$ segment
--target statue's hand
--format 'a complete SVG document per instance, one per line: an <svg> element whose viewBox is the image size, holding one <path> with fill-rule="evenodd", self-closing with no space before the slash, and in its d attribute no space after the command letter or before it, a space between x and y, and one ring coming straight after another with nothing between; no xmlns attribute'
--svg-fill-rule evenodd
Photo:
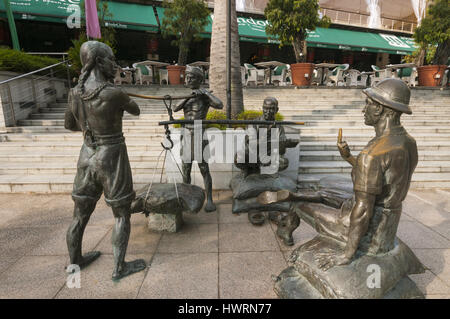
<svg viewBox="0 0 450 319"><path fill-rule="evenodd" d="M326 253L320 253L315 256L315 260L319 268L325 271L335 266L348 264L352 261L351 260L350 258L346 257L344 253L328 252L324 252Z"/></svg>
<svg viewBox="0 0 450 319"><path fill-rule="evenodd" d="M346 159L350 158L352 155L349 147L347 143L348 142L342 141L337 143L337 146L340 153L343 158Z"/></svg>

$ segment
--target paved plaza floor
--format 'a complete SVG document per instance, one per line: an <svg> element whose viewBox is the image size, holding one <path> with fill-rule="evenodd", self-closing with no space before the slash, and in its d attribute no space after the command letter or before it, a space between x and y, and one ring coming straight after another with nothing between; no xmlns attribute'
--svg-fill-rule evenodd
<svg viewBox="0 0 450 319"><path fill-rule="evenodd" d="M123 279L118 284L111 281L113 262L111 243L111 234L114 221L111 211L101 199L85 231L84 251L100 250L102 254L99 259L81 272L81 288L67 288L64 268L68 263L65 235L71 220L73 203L69 195L0 194L0 298L258 298L278 298L273 290L272 275L278 275L287 265L287 259L292 248L283 245L275 235L275 226L267 221L263 226L254 226L249 223L246 214L236 216L231 213L231 192L215 192L218 211L207 214L203 211L196 215L185 215L186 224L178 234L161 234L148 231L145 215L132 214L132 229L126 259L144 258L149 264L146 270ZM450 190L410 190L404 205L398 235L416 254L427 268L426 273L410 276L428 298L450 298ZM294 234L296 246L312 238L316 232L303 222Z"/></svg>

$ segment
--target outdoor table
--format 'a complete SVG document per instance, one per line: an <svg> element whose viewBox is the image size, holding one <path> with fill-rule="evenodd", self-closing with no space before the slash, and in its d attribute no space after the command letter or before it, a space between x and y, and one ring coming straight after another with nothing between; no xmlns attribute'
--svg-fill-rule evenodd
<svg viewBox="0 0 450 319"><path fill-rule="evenodd" d="M155 73L156 75L155 70L157 67L158 69L162 67L170 65L171 64L157 61L150 61L148 60L146 61L138 63L143 65L150 66L152 67L152 81L155 85L156 82L155 81L155 78L156 80Z"/></svg>
<svg viewBox="0 0 450 319"><path fill-rule="evenodd" d="M284 66L287 64L277 61L269 61L267 62L263 62L255 63L254 65L262 67L266 69L269 69L269 85L273 85L272 82L272 70L276 68L274 67L280 66Z"/></svg>
<svg viewBox="0 0 450 319"><path fill-rule="evenodd" d="M321 64L315 64L315 67L318 68L322 69L322 75L320 81L320 85L323 85L324 80L327 73L325 73L325 69L326 69L328 73L328 69L330 68L334 68L342 64L323 63L319 63Z"/></svg>
<svg viewBox="0 0 450 319"><path fill-rule="evenodd" d="M406 63L402 64L392 64L386 65L386 68L389 69L394 69L411 68L415 67L417 66L413 63ZM394 71L393 74L395 74ZM395 78L395 75L394 76Z"/></svg>
<svg viewBox="0 0 450 319"><path fill-rule="evenodd" d="M206 71L209 67L210 63L209 62L201 61L197 61L189 64L190 66L199 67L202 69L203 73L203 83L205 83L206 79Z"/></svg>

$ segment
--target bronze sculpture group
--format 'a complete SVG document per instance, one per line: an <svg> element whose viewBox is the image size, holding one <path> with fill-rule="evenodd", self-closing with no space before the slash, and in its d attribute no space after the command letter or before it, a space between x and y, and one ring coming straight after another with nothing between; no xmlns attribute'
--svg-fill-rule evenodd
<svg viewBox="0 0 450 319"><path fill-rule="evenodd" d="M288 246L293 244L292 234L302 220L313 226L318 233L317 237L295 249L290 258L291 265L276 278L275 288L280 297L292 298L419 298L423 296L407 274L424 272L423 267L411 250L396 237L402 208L418 158L416 143L400 123L402 113L411 114L409 106L410 90L403 82L395 79L387 79L363 91L367 98L363 111L366 125L373 126L376 135L357 156L353 156L340 131L337 146L342 157L352 166L351 183L339 180L322 179L318 190L296 190L296 183L284 179L276 172L268 177L260 173L261 163L235 163L242 173L232 181L234 213L236 207L260 220L262 211L277 211L278 235ZM113 230L114 281L146 268L144 260L124 262L130 231L130 213L145 210L146 201L135 202L131 171L122 130L123 111L139 116L139 107L125 92L112 86L111 81L115 74L116 66L113 53L107 45L94 41L88 41L82 45L80 54L83 67L78 85L69 92L69 106L65 118L65 128L75 131L82 131L84 140L80 153L72 195L75 205L73 220L67 232L67 242L71 263L84 268L101 254L95 251L82 256L81 249L83 232L99 198L103 192L116 220ZM172 111L184 110L185 120L204 120L210 106L219 109L223 108L223 103L208 91L200 88L203 74L198 68L187 69L187 83L193 90L193 97L183 100ZM199 167L204 180L207 202L204 211L215 211L215 206L212 199L212 182L207 161L200 161ZM296 146L299 141L286 139L282 128L278 137L280 144L278 151L280 171L287 167L288 161L283 156L287 148ZM381 266L382 289L375 289L366 283L368 268L371 264ZM275 98L266 98L263 107L263 120L273 121L279 105ZM183 183L189 185L193 156L191 151L183 165ZM160 201L158 205L166 210L171 208ZM193 131L193 127L186 123L185 128ZM169 188L161 185L162 194ZM206 148L207 142L202 142L201 149ZM182 152L189 150L182 143ZM203 204L204 196L196 207Z"/></svg>

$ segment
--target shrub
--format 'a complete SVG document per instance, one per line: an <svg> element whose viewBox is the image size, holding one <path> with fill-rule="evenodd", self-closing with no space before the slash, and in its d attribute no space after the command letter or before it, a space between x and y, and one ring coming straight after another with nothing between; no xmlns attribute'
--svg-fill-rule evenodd
<svg viewBox="0 0 450 319"><path fill-rule="evenodd" d="M241 112L243 113L238 114L237 119L240 120L255 120L262 117L263 116L263 112L261 111L252 110L249 110L245 111ZM276 112L275 119L277 121L283 121L284 119L284 117L278 112L277 114ZM240 125L235 125L232 127L236 128L240 128L238 127L245 128L247 127L247 125L242 125L238 124Z"/></svg>
<svg viewBox="0 0 450 319"><path fill-rule="evenodd" d="M24 52L5 48L6 49L0 49L0 71L8 71L20 73L26 73L40 69L57 63L62 61L57 59L44 56L31 55ZM54 75L58 77L65 78L67 77L66 67L65 65L61 65L56 67L54 71Z"/></svg>
<svg viewBox="0 0 450 319"><path fill-rule="evenodd" d="M224 112L216 110L213 110L209 111L206 117L206 120L227 120L226 115ZM207 127L208 128L214 127L219 129L222 130L226 130L227 126L228 125L212 124L208 124ZM181 124L174 124L173 128L180 128L181 126ZM180 118L180 119L184 119L184 117Z"/></svg>

